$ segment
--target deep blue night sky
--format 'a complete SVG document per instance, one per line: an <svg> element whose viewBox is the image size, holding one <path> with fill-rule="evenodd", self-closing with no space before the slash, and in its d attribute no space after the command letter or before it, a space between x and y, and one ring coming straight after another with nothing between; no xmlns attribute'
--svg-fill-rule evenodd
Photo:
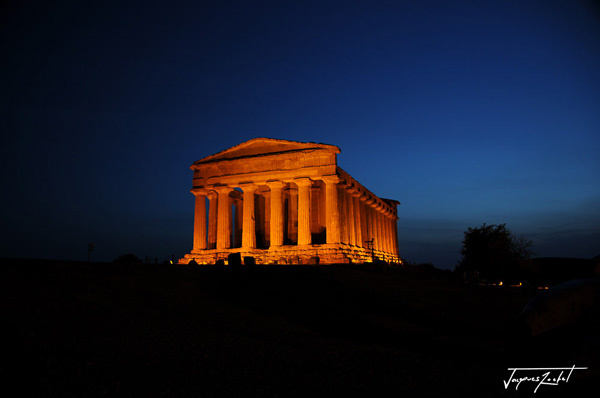
<svg viewBox="0 0 600 398"><path fill-rule="evenodd" d="M191 249L194 204L190 164L199 159L258 136L339 145L338 164L379 197L399 199L399 242L403 258L451 269L458 262L464 230L481 225L504 223L515 233L533 240L535 256L592 257L600 254L600 11L592 1L481 1L279 1L99 2L96 6L84 1L9 2L0 8L0 128L2 132L2 223L0 256L86 260L88 242L95 242L92 260L107 261L128 252L163 260L182 256Z"/></svg>

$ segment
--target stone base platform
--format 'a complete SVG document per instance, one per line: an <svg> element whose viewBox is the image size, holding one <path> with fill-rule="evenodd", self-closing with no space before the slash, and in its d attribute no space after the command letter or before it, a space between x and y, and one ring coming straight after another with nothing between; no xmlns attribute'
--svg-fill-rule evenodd
<svg viewBox="0 0 600 398"><path fill-rule="evenodd" d="M249 249L241 248L202 250L194 251L178 261L179 264L187 264L194 259L199 264L214 264L219 260L224 260L227 265L228 255L232 253L240 253L241 258L248 257L254 257L256 264L324 264L357 263L372 262L372 254L370 250L342 243L338 244L292 245L287 245L266 249ZM376 259L392 263L401 264L402 260L398 256L375 250L374 254Z"/></svg>

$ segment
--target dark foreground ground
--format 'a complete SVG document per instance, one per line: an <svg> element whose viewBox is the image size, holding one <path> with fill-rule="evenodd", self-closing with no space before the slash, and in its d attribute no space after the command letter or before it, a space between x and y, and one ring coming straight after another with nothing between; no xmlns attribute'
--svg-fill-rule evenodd
<svg viewBox="0 0 600 398"><path fill-rule="evenodd" d="M596 389L599 380L597 335L594 322L583 321L536 339L512 339L510 323L537 291L517 288L488 288L464 286L455 280L439 277L406 275L399 271L378 271L349 266L266 266L236 270L205 267L56 262L29 260L1 260L1 319L4 339L1 372L6 390L13 384L21 396L231 396L297 396L343 394L382 396L448 396L456 392L466 396L577 396ZM561 386L543 386L533 395L534 384L523 383L515 393L514 384L506 391L502 382L509 377L508 367L566 367L587 366L591 369L575 372L568 383Z"/></svg>

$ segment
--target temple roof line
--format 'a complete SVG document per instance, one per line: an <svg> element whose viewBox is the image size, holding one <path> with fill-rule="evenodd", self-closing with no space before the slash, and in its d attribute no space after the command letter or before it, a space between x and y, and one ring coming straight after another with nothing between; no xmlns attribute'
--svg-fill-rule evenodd
<svg viewBox="0 0 600 398"><path fill-rule="evenodd" d="M344 170L341 167L337 166L337 171L340 178L353 185L358 189L369 196L380 199L384 204L388 206L391 211L396 212L393 204L398 205L401 203L397 200L381 198L368 189L357 180Z"/></svg>
<svg viewBox="0 0 600 398"><path fill-rule="evenodd" d="M212 155L208 156L197 161L192 166L192 170L194 165L201 164L223 160L230 160L248 157L268 156L288 152L309 151L322 150L331 153L340 153L341 151L339 147L333 145L310 142L309 143L294 141L260 137L242 143Z"/></svg>

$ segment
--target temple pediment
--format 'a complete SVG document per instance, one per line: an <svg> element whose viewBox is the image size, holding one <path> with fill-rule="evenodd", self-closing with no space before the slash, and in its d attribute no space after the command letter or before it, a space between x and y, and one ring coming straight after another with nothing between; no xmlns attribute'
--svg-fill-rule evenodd
<svg viewBox="0 0 600 398"><path fill-rule="evenodd" d="M338 154L340 150L337 146L319 143L308 143L268 138L255 138L215 154L196 161L194 164L206 163L247 157L262 156L274 154L280 154L288 152L308 151L315 150Z"/></svg>

